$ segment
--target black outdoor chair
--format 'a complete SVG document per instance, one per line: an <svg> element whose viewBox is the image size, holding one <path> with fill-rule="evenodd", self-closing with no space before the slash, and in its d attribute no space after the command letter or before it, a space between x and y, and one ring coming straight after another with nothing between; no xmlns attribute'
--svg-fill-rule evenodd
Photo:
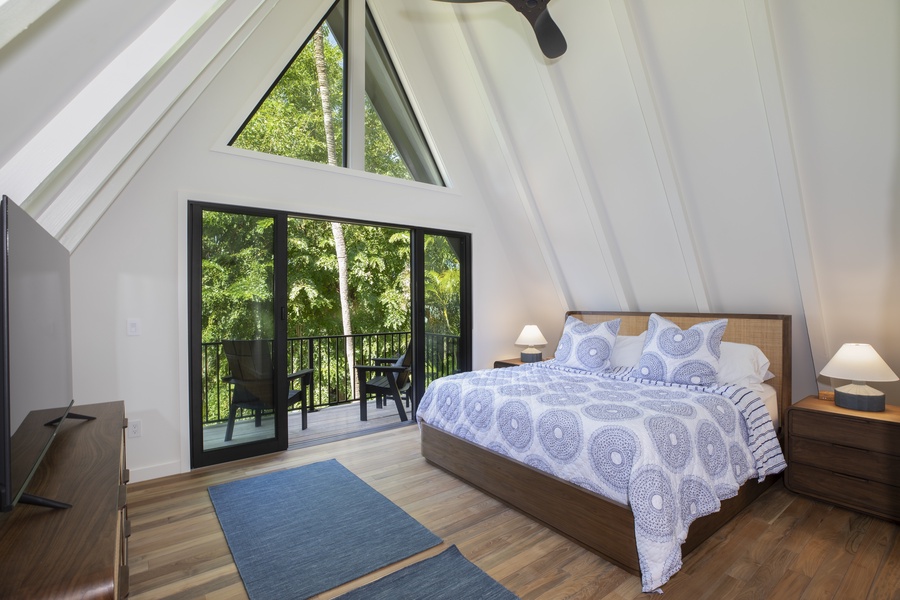
<svg viewBox="0 0 900 600"><path fill-rule="evenodd" d="M404 395L407 399L411 383L410 373L412 356L411 343L401 356L393 358L373 358L374 365L355 365L360 392L360 421L367 421L367 400L370 395L375 395L376 401L376 408L381 408L385 405L388 395L393 399L397 408L401 421L408 421L408 417L403 404Z"/></svg>
<svg viewBox="0 0 900 600"><path fill-rule="evenodd" d="M232 385L232 396L226 430L225 441L231 441L237 409L245 409L254 411L255 423L258 428L261 424L262 411L274 409L273 387L274 381L274 372L268 340L222 340L223 348L232 374L223 380ZM307 389L312 383L313 369L309 368L288 375L289 386L287 404L288 408L301 403L301 425L304 431L307 427ZM294 389L295 382L299 380L300 384L299 389Z"/></svg>

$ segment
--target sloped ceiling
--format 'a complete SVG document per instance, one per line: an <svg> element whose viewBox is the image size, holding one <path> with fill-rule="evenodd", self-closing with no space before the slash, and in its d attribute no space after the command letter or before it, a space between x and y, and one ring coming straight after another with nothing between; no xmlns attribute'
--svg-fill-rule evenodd
<svg viewBox="0 0 900 600"><path fill-rule="evenodd" d="M517 275L525 288L535 285L565 308L785 313L794 315L794 378L803 393L815 392L816 373L843 341L870 341L897 371L900 367L900 318L893 309L900 287L900 198L898 140L900 133L900 6L892 0L823 3L816 0L552 0L550 10L569 42L568 52L554 61L541 56L527 22L503 2L454 5L426 0L371 0L371 5L427 129L448 120L466 148L466 160L443 160L451 183L474 179L510 254L521 257ZM134 161L123 171L123 156L144 152L175 126L192 93L230 54L277 0L176 0L167 3L82 0L51 10L0 49L0 79L17 84L54 36L92 40L91 50L65 56L78 80L50 78L26 90L40 101L0 99L4 130L15 133L0 142L0 183L74 250L136 172ZM71 101L100 98L108 85L115 99L80 130L66 125L80 122ZM143 70L115 89L117 59ZM55 135L69 136L59 151L40 135L63 118ZM92 26L75 18L102 10L118 16ZM324 11L328 1L310 2L310 14ZM881 385L899 397L900 385Z"/></svg>

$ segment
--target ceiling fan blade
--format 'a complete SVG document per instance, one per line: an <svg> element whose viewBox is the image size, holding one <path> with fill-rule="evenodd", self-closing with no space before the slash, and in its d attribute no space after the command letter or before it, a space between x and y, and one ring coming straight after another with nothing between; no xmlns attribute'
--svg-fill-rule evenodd
<svg viewBox="0 0 900 600"><path fill-rule="evenodd" d="M567 50L567 43L561 31L550 15L547 9L548 0L504 0L524 16L533 27L539 46L546 57L552 59L559 57ZM436 0L441 2L456 3L469 3L493 1L504 1L502 0Z"/></svg>
<svg viewBox="0 0 900 600"><path fill-rule="evenodd" d="M546 9L535 20L532 24L540 47L544 55L548 58L555 59L567 51L567 43L561 31Z"/></svg>

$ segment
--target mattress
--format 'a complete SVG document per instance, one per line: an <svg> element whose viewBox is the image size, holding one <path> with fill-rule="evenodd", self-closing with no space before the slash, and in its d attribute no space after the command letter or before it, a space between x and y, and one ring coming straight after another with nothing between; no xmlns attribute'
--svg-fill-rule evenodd
<svg viewBox="0 0 900 600"><path fill-rule="evenodd" d="M777 391L771 386L767 384L761 384L762 391L759 392L761 399L767 410L772 420L775 431L779 430L781 426L778 407Z"/></svg>

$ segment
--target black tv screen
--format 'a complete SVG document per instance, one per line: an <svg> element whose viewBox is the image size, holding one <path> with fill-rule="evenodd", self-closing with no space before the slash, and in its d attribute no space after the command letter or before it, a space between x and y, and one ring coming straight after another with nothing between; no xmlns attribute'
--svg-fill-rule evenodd
<svg viewBox="0 0 900 600"><path fill-rule="evenodd" d="M71 405L73 394L71 350L70 283L70 256L68 250L22 209L4 195L0 204L0 251L0 401L0 510L9 511L19 501L58 428L53 426L31 427L27 433L27 443L16 443L12 438L30 411L51 408L51 416L64 417ZM25 437L24 431L18 438L19 442Z"/></svg>

